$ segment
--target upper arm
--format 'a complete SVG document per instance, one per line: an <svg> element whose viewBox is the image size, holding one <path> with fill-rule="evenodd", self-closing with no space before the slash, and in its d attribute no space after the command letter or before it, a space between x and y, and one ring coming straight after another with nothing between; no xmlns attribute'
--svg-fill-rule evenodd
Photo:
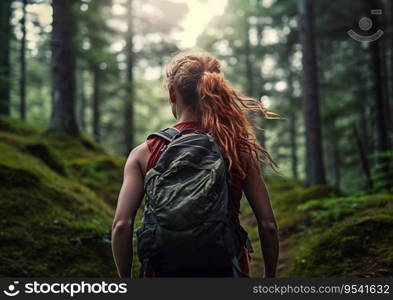
<svg viewBox="0 0 393 300"><path fill-rule="evenodd" d="M270 227L274 226L277 227L277 225L271 205L269 196L267 188L265 182L261 173L258 167L252 164L250 159L248 158L249 164L245 181L244 186L244 192L247 199L254 213L257 220L258 224L263 226Z"/></svg>
<svg viewBox="0 0 393 300"><path fill-rule="evenodd" d="M131 226L133 223L138 209L142 201L144 192L143 188L144 180L140 162L144 149L142 148L147 147L145 143L143 143L131 151L124 168L124 174L122 186L119 194L115 216L113 223L113 225L118 224L127 225Z"/></svg>

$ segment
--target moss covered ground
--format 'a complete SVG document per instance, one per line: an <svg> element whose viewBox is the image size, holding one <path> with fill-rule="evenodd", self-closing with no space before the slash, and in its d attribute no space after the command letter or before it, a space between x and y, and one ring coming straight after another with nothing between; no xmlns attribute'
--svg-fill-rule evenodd
<svg viewBox="0 0 393 300"><path fill-rule="evenodd" d="M373 194L359 193L355 195L344 195L335 188L321 185L307 188L297 183L278 176L268 176L266 179L274 212L280 229L280 254L278 268L278 277L370 277L393 276L393 194ZM251 269L253 277L261 276L263 272L263 262L256 221L246 199L242 198L242 222L248 231L252 241L255 252L251 261Z"/></svg>
<svg viewBox="0 0 393 300"><path fill-rule="evenodd" d="M110 245L110 232L116 203L122 180L125 159L108 153L98 145L85 137L77 138L43 136L43 131L16 120L0 118L0 276L61 277L75 276L100 277L117 276ZM306 188L299 183L272 174L265 176L275 214L280 228L280 255L278 269L278 277L338 277L353 276L360 277L393 276L393 194L370 194L344 195L335 188L323 185ZM256 277L263 273L263 263L256 222L247 200L243 198L241 204L241 220L251 238L255 252L251 261L251 276ZM133 276L137 276L139 264L134 246ZM140 226L142 212L140 208L137 216L135 228Z"/></svg>
<svg viewBox="0 0 393 300"><path fill-rule="evenodd" d="M1 205L0 216L1 227L0 234L0 276L87 276L91 277L116 276L110 245L110 231L114 213L114 208L122 179L123 159L107 153L95 143L84 137L78 139L65 137L45 137L40 129L34 128L16 120L0 118L0 201Z"/></svg>

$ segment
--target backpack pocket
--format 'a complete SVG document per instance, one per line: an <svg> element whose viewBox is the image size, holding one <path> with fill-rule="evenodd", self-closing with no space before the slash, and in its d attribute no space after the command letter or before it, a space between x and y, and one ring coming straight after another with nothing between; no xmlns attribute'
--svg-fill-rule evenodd
<svg viewBox="0 0 393 300"><path fill-rule="evenodd" d="M177 231L189 229L208 220L212 221L217 220L221 220L224 212L222 203L217 196L217 192L213 193L217 180L217 171L210 165L202 165L187 161L183 161L176 165L176 170L166 172L157 181L154 210L159 220L160 225L168 229ZM215 218L216 214L220 217Z"/></svg>
<svg viewBox="0 0 393 300"><path fill-rule="evenodd" d="M157 224L155 223L149 223L143 222L140 228L137 229L135 233L137 238L137 252L138 256L141 261L146 258L149 258L155 255L156 251L155 235L156 235Z"/></svg>

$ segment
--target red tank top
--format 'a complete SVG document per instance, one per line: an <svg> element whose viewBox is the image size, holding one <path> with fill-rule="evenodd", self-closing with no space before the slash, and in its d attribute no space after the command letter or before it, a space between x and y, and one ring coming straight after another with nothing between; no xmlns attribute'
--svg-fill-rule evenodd
<svg viewBox="0 0 393 300"><path fill-rule="evenodd" d="M243 182L241 178L238 173L232 171L230 174L232 180L230 188L230 192L232 197L232 203L230 211L231 216L237 219L239 218L240 210L240 201L242 196L243 186ZM157 162L161 154L160 149L169 142L159 137L152 137L147 140L147 144L151 154L148 160L146 172L152 168ZM178 123L172 127L182 130L188 128L194 129L192 132L196 130L204 130L195 122L190 121ZM245 247L240 260L240 267L244 273L249 273L249 269L248 252ZM219 277L227 275L231 276L230 275L231 270L228 270L229 274L212 274L212 277Z"/></svg>

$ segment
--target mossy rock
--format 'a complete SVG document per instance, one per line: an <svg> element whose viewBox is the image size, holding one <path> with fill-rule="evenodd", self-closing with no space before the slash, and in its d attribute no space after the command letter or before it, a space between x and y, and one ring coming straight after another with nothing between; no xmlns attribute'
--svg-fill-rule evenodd
<svg viewBox="0 0 393 300"><path fill-rule="evenodd" d="M114 275L114 267L109 243L105 244L99 243L82 245L82 249L75 246L71 241L77 237L107 235L110 229L113 216L113 211L90 190L74 181L67 179L55 172L39 159L24 152L17 151L4 145L0 144L0 153L4 159L0 164L0 176L3 184L0 189L0 199L2 208L0 217L3 229L0 233L1 260L0 275L5 276L75 276L79 272L79 276L109 276ZM83 255L85 262L91 268L84 268L80 260ZM87 253L91 253L91 257L86 257ZM79 271L72 271L73 266ZM105 265L102 260L106 261Z"/></svg>
<svg viewBox="0 0 393 300"><path fill-rule="evenodd" d="M29 187L33 187L41 184L40 177L33 172L29 172L29 170L19 169L15 169L4 165L0 165L0 180L2 187L6 189L16 187L20 188Z"/></svg>
<svg viewBox="0 0 393 300"><path fill-rule="evenodd" d="M309 213L298 209L298 206L302 205L316 199L327 199L333 197L342 195L342 193L333 187L325 185L318 185L310 187L299 187L287 192L283 192L272 197L272 205L276 215L277 221L279 225L281 234L285 237L298 231L303 230L311 225L312 221Z"/></svg>
<svg viewBox="0 0 393 300"><path fill-rule="evenodd" d="M360 194L356 196L340 197L327 198L311 200L297 207L296 211L300 213L306 213L312 223L318 226L328 226L336 222L338 222L359 212L371 208L381 208L393 202L393 195L389 194L384 194L362 195Z"/></svg>
<svg viewBox="0 0 393 300"><path fill-rule="evenodd" d="M67 175L67 171L64 163L59 156L50 149L47 144L40 142L42 143L32 143L25 145L25 149L34 156L40 159L50 168L60 174L65 176Z"/></svg>
<svg viewBox="0 0 393 300"><path fill-rule="evenodd" d="M393 255L392 251L393 237L393 206L390 204L383 208L377 208L361 210L354 216L345 218L340 222L336 223L329 228L323 227L314 227L305 233L303 238L299 241L294 254L294 261L288 268L284 274L290 277L368 277L389 276L393 276Z"/></svg>
<svg viewBox="0 0 393 300"><path fill-rule="evenodd" d="M70 164L70 167L74 176L81 179L81 182L88 187L96 191L98 196L104 199L109 204L115 207L117 202L118 194L121 187L123 176L123 171L125 160L107 156L108 155L99 156L97 155L93 160L90 158L82 158L73 160Z"/></svg>
<svg viewBox="0 0 393 300"><path fill-rule="evenodd" d="M270 172L269 174L265 175L263 175L269 191L272 195L290 191L297 188L302 188L303 186L301 183L295 180Z"/></svg>
<svg viewBox="0 0 393 300"><path fill-rule="evenodd" d="M378 194L359 193L347 197L333 187L322 185L307 188L276 176L269 176L266 180L274 212L279 226L280 250L280 257L277 270L280 277L366 277L393 276L393 252L391 251L393 242L393 194ZM261 276L264 266L256 221L246 199L242 197L241 206L241 221L248 233L255 251L250 262L252 277Z"/></svg>
<svg viewBox="0 0 393 300"><path fill-rule="evenodd" d="M0 204L2 208L0 212L0 276L11 277L15 276L66 277L70 276L103 277L117 276L111 249L110 238L114 209L103 196L113 199L117 197L121 184L124 159L100 150L93 142L77 138L66 138L46 137L38 130L29 130L29 126L7 118L1 118L0 126ZM74 162L82 159L89 165L94 165L96 169L105 174L101 179L89 173L79 174L73 169ZM93 189L83 183L86 179L96 183ZM113 186L113 180L119 187L118 191L114 188L107 190L107 186ZM135 271L139 265L136 258L134 265Z"/></svg>
<svg viewBox="0 0 393 300"><path fill-rule="evenodd" d="M108 234L113 216L112 210L103 203L90 191L76 183L59 180L49 181L45 178L41 178L26 170L0 165L1 174L13 174L12 178L8 177L7 188L0 188L0 195L2 211L0 218L3 228L0 233L0 259L2 263L0 269L1 276L109 276L114 275L114 267L109 243L92 243L76 245L71 241L78 237L97 235L103 236ZM83 266L81 262L82 256L85 264L91 266L82 270ZM52 177L59 176L52 172Z"/></svg>
<svg viewBox="0 0 393 300"><path fill-rule="evenodd" d="M91 140L91 139L84 135L83 134L80 138L81 143L86 149L95 151L103 153L106 153L105 149L103 147L96 143Z"/></svg>
<svg viewBox="0 0 393 300"><path fill-rule="evenodd" d="M31 125L32 124L27 124L19 119L15 118L0 116L0 131L2 132L6 132L15 133L21 135L29 135L36 134L40 132L40 129Z"/></svg>

